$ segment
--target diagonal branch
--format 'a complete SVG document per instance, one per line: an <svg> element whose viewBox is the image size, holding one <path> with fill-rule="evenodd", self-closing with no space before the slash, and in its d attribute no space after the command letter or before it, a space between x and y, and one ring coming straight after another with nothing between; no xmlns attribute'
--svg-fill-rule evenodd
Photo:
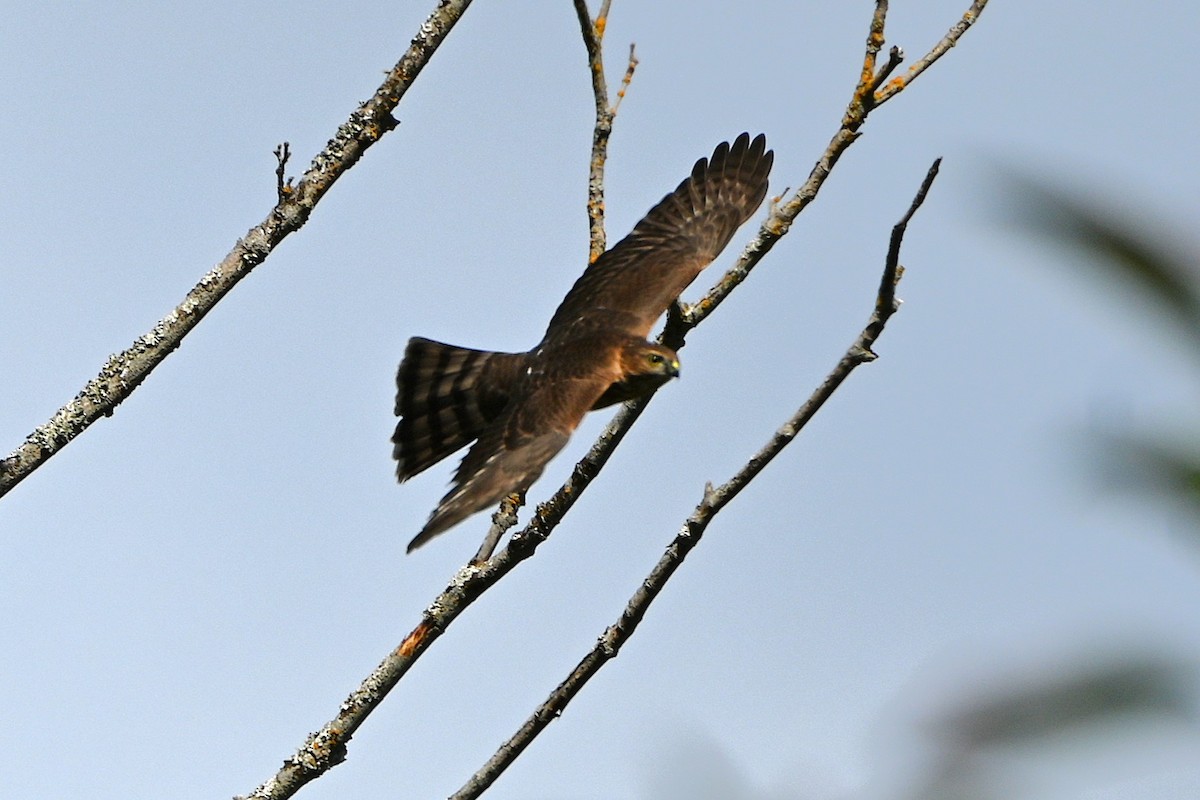
<svg viewBox="0 0 1200 800"><path fill-rule="evenodd" d="M371 98L360 105L340 127L295 186L283 182L281 162L277 174L278 201L266 218L238 241L224 259L203 276L181 303L128 348L108 359L97 376L88 382L78 395L28 436L25 442L0 462L0 498L101 417L110 415L182 341L232 288L265 260L282 240L304 225L318 202L340 177L358 162L367 149L398 124L391 113L467 8L472 0L440 0L400 59ZM276 152L280 162L286 161L286 145Z"/></svg>
<svg viewBox="0 0 1200 800"><path fill-rule="evenodd" d="M939 159L933 163L906 214L894 228L873 312L866 326L822 383L799 409L735 475L719 487L706 486L703 497L658 562L629 600L619 619L600 636L595 646L526 721L464 785L450 800L470 800L482 794L544 729L561 714L568 704L606 663L617 656L624 643L631 637L651 605L694 546L699 542L711 520L789 444L857 366L875 359L872 346L899 305L895 297L895 288L902 272L899 262L900 248L907 225L922 203L941 165Z"/></svg>

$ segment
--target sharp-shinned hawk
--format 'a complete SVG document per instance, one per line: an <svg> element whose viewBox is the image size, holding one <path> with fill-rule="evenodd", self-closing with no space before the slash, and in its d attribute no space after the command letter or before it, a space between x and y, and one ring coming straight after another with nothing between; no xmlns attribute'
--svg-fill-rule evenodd
<svg viewBox="0 0 1200 800"><path fill-rule="evenodd" d="M455 474L453 485L408 547L409 552L473 514L495 505L508 494L527 490L566 442L587 411L645 395L679 374L679 363L672 349L646 340L653 324L724 247L765 198L773 156L762 134L752 139L744 132L732 143L719 144L710 158L697 161L690 176L648 212L631 233L589 265L556 310L540 343L526 353L506 353L466 349L421 338L410 339L398 371L395 413L400 417L393 439L398 479L403 482L474 441Z"/></svg>

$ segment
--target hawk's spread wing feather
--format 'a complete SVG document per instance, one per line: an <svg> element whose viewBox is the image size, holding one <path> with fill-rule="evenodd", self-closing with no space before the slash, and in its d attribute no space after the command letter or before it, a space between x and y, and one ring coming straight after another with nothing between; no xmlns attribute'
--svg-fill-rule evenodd
<svg viewBox="0 0 1200 800"><path fill-rule="evenodd" d="M561 303L547 328L547 340L593 312L623 317L625 332L645 338L651 327L688 284L725 248L735 232L761 204L766 195L773 152L767 150L763 134L752 139L744 132L731 145L722 142L709 159L697 160L690 177L651 209L629 234L590 265Z"/></svg>

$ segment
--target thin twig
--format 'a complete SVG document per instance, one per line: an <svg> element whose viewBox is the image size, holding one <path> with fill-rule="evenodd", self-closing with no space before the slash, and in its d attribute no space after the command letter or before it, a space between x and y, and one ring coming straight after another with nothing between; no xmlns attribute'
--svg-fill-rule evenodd
<svg viewBox="0 0 1200 800"><path fill-rule="evenodd" d="M604 0L594 22L590 16L585 0L573 0L587 54L592 81L595 110L592 151L589 168L587 213L589 222L589 264L606 250L606 234L604 226L604 174L607 157L607 147L618 108L632 79L637 63L633 45L630 46L629 60L616 105L610 105L603 63L603 37L612 0Z"/></svg>
<svg viewBox="0 0 1200 800"><path fill-rule="evenodd" d="M293 190L291 178L286 178L286 167L291 155L289 142L284 142L275 149L274 154L277 160L276 175L277 203L283 203Z"/></svg>
<svg viewBox="0 0 1200 800"><path fill-rule="evenodd" d="M903 268L899 262L900 249L907 226L916 212L923 204L927 194L940 169L941 160L939 156L931 165L909 209L892 231L884 274L881 279L876 312L878 328L866 343L868 350L871 343L877 338L887 320L899 308L895 298L895 288L902 276Z"/></svg>
<svg viewBox="0 0 1200 800"><path fill-rule="evenodd" d="M904 57L903 50L898 46L894 46L890 48L888 61L879 70L871 84L871 92L873 97L875 92L903 61Z"/></svg>
<svg viewBox="0 0 1200 800"><path fill-rule="evenodd" d="M340 127L290 192L284 192L266 218L237 242L225 258L202 277L179 305L125 350L108 358L98 376L89 381L75 398L58 410L50 420L32 432L21 446L0 462L0 498L101 417L110 415L148 376L237 283L264 261L282 240L305 224L313 209L335 182L360 159L367 149L398 124L392 112L472 0L442 0L422 25L405 53L370 99L361 104Z"/></svg>
<svg viewBox="0 0 1200 800"><path fill-rule="evenodd" d="M491 557L497 545L504 534L518 523L517 513L524 503L525 497L525 492L513 492L502 500L497 510L492 514L492 524L471 563L478 564L485 562Z"/></svg>
<svg viewBox="0 0 1200 800"><path fill-rule="evenodd" d="M618 92L616 102L612 107L612 113L615 117L632 81L636 68L639 63L635 51L636 45L631 43L629 49L629 54L627 68L621 82L621 87Z"/></svg>
<svg viewBox="0 0 1200 800"><path fill-rule="evenodd" d="M895 298L895 288L901 274L899 263L900 246L908 223L922 203L938 171L940 158L930 168L908 211L894 228L873 312L867 324L820 386L800 408L735 475L719 487L706 486L702 499L653 569L630 598L619 619L605 630L594 647L525 722L449 800L472 800L488 788L550 722L557 718L593 675L619 653L667 582L701 538L711 520L789 444L856 367L875 358L872 348L890 317L898 308Z"/></svg>
<svg viewBox="0 0 1200 800"><path fill-rule="evenodd" d="M603 36L612 0L604 0L595 22L590 18L585 0L573 0L589 60L595 106L595 119L592 150L589 165L587 212L589 221L589 264L606 250L605 209L605 168L607 160L607 147L618 108L632 79L638 62L635 55L634 45L630 44L629 59L616 104L609 106L607 88L603 64ZM524 502L523 493L518 501L497 517L472 561L479 564L491 556L504 533L517 523L516 512Z"/></svg>

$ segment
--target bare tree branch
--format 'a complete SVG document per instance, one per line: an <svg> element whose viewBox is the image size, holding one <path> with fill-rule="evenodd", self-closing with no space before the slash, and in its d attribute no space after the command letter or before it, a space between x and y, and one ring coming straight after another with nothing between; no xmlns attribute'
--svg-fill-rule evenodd
<svg viewBox="0 0 1200 800"><path fill-rule="evenodd" d="M440 0L400 59L371 98L360 105L340 127L295 186L282 178L288 152L285 144L277 152L277 202L264 221L248 231L221 262L210 270L174 310L125 350L108 358L97 377L88 382L77 396L27 437L24 443L0 462L0 498L102 416L109 416L181 342L234 286L267 258L282 240L305 224L316 204L342 175L357 163L367 149L398 124L392 112L472 0Z"/></svg>
<svg viewBox="0 0 1200 800"><path fill-rule="evenodd" d="M619 619L605 630L593 648L571 673L478 771L449 800L471 800L482 794L544 729L561 714L568 704L606 663L617 655L668 581L700 539L711 520L789 444L857 366L875 359L872 346L899 305L895 297L895 288L902 273L899 263L900 248L908 222L922 204L941 164L939 159L933 163L906 214L894 228L873 312L867 324L817 390L773 436L733 477L719 487L706 486L702 499L653 569L630 598Z"/></svg>

